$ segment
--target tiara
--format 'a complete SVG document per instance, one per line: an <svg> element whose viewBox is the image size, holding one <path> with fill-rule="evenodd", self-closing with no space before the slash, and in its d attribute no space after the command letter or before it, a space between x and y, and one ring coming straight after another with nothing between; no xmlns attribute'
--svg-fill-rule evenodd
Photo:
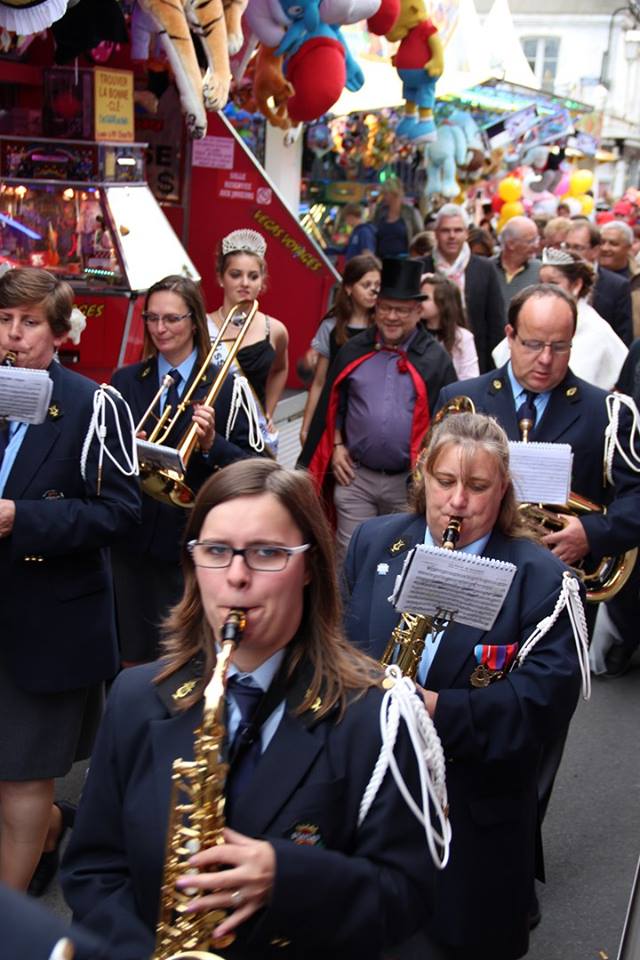
<svg viewBox="0 0 640 960"><path fill-rule="evenodd" d="M575 264L575 259L569 252L553 247L545 247L542 252L542 265L562 265Z"/></svg>
<svg viewBox="0 0 640 960"><path fill-rule="evenodd" d="M266 253L267 242L260 233L254 230L248 229L240 229L232 232L222 239L222 254L226 255L231 253L242 252L253 254L263 259Z"/></svg>

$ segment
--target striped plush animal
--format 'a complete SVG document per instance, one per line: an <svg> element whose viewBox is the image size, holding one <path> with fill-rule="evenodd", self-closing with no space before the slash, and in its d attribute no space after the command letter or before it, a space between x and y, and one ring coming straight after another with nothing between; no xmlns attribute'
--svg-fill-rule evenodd
<svg viewBox="0 0 640 960"><path fill-rule="evenodd" d="M206 110L221 110L227 102L231 77L225 18L222 0L138 0L140 6L151 18L156 27L175 77L188 130L192 137L201 138L206 135L207 127ZM203 80L191 38L191 32L198 36L206 54L208 69Z"/></svg>

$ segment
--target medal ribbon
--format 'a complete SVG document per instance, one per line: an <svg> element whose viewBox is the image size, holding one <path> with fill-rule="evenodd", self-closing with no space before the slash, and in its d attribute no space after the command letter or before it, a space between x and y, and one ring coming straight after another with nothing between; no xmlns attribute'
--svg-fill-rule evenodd
<svg viewBox="0 0 640 960"><path fill-rule="evenodd" d="M477 665L483 664L492 671L498 671L506 672L514 660L518 650L518 644L497 645L483 644L477 644L474 648L474 653Z"/></svg>

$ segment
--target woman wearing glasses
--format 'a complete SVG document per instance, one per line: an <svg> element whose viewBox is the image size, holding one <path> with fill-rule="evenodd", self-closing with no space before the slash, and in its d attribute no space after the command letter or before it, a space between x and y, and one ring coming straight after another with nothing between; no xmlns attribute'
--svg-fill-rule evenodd
<svg viewBox="0 0 640 960"><path fill-rule="evenodd" d="M192 857L192 873L178 878L177 887L195 889L194 912L226 911L214 934L236 934L235 944L211 949L223 957L251 960L280 957L286 960L374 960L417 928L429 903L433 869L427 861L423 828L412 818L390 776L384 778L367 816L359 823L358 810L379 754L380 669L375 662L348 647L343 636L331 534L308 476L266 460L238 462L212 477L201 490L189 520L184 551L185 593L166 624L168 655L162 665L147 665L122 673L114 685L84 791L64 869L64 891L77 919L108 941L112 960L149 957L153 949L165 850L172 760L193 757L193 737L201 719L203 690L211 675L223 624L232 608L245 609L248 625L232 658L226 693L230 768L227 775L224 842ZM250 748L243 754L236 751L235 738L241 723L254 725ZM397 759L412 791L416 781L402 739ZM258 703L250 721L245 705L254 690Z"/></svg>
<svg viewBox="0 0 640 960"><path fill-rule="evenodd" d="M168 403L174 411L191 385L207 355L210 345L204 305L198 286L189 278L169 276L154 284L147 293L144 306L144 361L115 371L112 382L129 403L135 423L139 423L166 376L170 383L139 435L145 438ZM144 494L141 527L136 535L113 549L112 556L121 660L125 665L152 660L158 656L159 626L168 609L180 597L182 579L178 561L180 540L186 518L185 511L178 507L165 505ZM226 378L213 409L200 403L218 372L212 364L192 395L191 404L177 418L164 443L176 447L192 421L197 425L198 449L189 462L185 481L192 490L197 490L213 471L237 459L251 455L246 417L241 411L233 420L231 414L232 384Z"/></svg>

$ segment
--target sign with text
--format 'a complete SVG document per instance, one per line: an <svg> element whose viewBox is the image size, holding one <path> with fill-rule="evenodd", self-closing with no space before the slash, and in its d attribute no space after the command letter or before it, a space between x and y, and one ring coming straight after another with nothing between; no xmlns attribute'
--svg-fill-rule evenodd
<svg viewBox="0 0 640 960"><path fill-rule="evenodd" d="M134 142L133 75L131 71L96 68L94 72L95 93L94 102L95 140L115 142Z"/></svg>
<svg viewBox="0 0 640 960"><path fill-rule="evenodd" d="M282 321L287 327L289 334L290 387L298 384L295 372L296 360L305 353L328 306L330 291L338 277L321 250L306 233L295 216L286 205L258 162L222 114L209 114L208 134L203 140L194 142L192 156L188 251L201 277L208 310L212 311L221 306L222 299L214 268L216 252L223 237L232 231L241 228L257 230L267 241L268 285L259 297L261 311Z"/></svg>

